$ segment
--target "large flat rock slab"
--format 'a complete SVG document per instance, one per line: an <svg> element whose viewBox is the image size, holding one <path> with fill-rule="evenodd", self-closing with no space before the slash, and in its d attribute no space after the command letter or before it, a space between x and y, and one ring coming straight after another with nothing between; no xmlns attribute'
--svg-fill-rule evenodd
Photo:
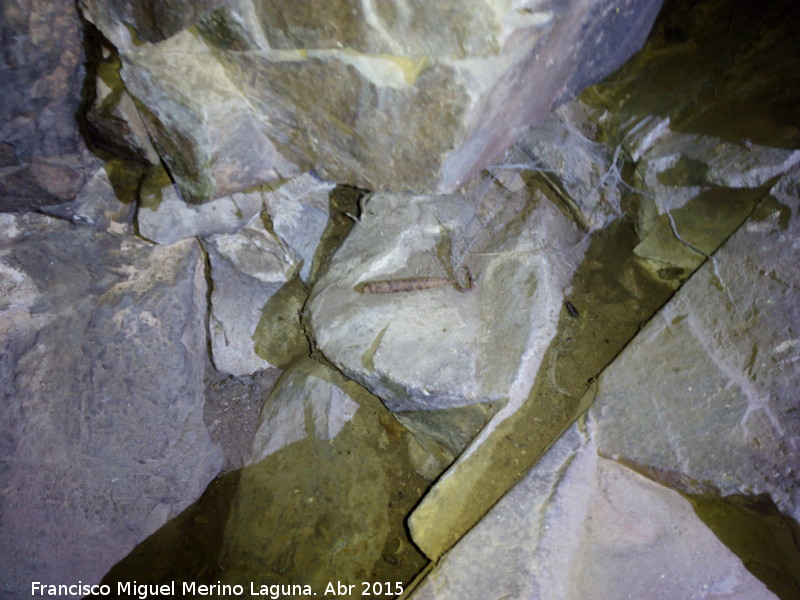
<svg viewBox="0 0 800 600"><path fill-rule="evenodd" d="M796 258L800 227L798 169L794 169L780 180L737 232L726 241L642 330L599 378L596 398L582 423L573 426L509 494L460 540L423 582L412 598L449 598L480 590L516 598L597 598L640 597L754 598L793 597L800 560L796 544L800 482L797 471L800 424L796 395L798 350L793 324L800 321L800 281ZM504 565L487 572L473 568L475 564Z"/></svg>
<svg viewBox="0 0 800 600"><path fill-rule="evenodd" d="M206 289L202 252L194 239L161 248L126 235L113 235L43 215L0 215L0 331L3 404L0 410L0 499L3 508L0 524L0 576L3 598L29 598L31 581L98 583L107 570L145 538L197 498L222 465L221 451L210 441L203 423Z"/></svg>
<svg viewBox="0 0 800 600"><path fill-rule="evenodd" d="M741 561L704 526L687 500L674 491L653 482L611 460L599 456L591 425L585 429L576 424L559 440L536 467L493 508L479 524L445 555L410 596L414 600L441 600L460 597L511 598L518 600L545 600L568 598L607 600L619 598L696 598L700 600L737 599L770 600L778 598L747 571Z"/></svg>
<svg viewBox="0 0 800 600"><path fill-rule="evenodd" d="M773 189L772 194L732 238L689 281L604 374L597 400L600 447L604 453L637 466L692 493L711 491L722 496L767 494L785 514L800 522L800 476L796 469L800 440L800 415L797 410L797 363L800 353L794 324L800 322L800 279L796 250L800 237L798 172L796 168Z"/></svg>

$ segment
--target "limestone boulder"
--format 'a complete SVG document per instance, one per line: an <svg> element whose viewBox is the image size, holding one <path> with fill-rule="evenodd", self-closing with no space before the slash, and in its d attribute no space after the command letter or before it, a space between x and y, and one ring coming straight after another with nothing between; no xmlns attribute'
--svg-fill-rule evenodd
<svg viewBox="0 0 800 600"><path fill-rule="evenodd" d="M211 442L203 422L203 380L206 346L204 261L197 241L189 240L165 247L42 215L3 214L0 265L0 366L3 401L0 411L0 461L0 499L3 507L0 525L0 595L10 599L30 597L31 581L98 583L107 570L153 532L195 500L222 466L221 450Z"/></svg>
<svg viewBox="0 0 800 600"><path fill-rule="evenodd" d="M137 36L148 42L157 42L165 39L192 25L209 11L222 4L223 0L97 0L81 0L80 4L83 11L94 16L103 29L114 25L122 29L130 25L135 31Z"/></svg>
<svg viewBox="0 0 800 600"><path fill-rule="evenodd" d="M158 20L156 6L142 0L109 4L88 0L82 3L84 14L120 52L122 80L139 105L146 129L185 197L198 201L224 196L272 179L290 176L311 167L323 178L368 189L453 192L516 139L520 128L542 118L552 109L619 65L642 45L662 2L620 0L520 3L478 0L447 7L399 1L375 5L358 2L296 4L266 0L231 0L200 3L178 18ZM164 22L161 32L152 25Z"/></svg>
<svg viewBox="0 0 800 600"><path fill-rule="evenodd" d="M315 283L306 310L316 347L343 372L381 397L392 411L443 409L510 400L509 411L526 395L543 352L552 337L571 273L567 265L581 255L578 227L543 197L529 199L524 192L502 196L493 188L479 200L472 196L431 197L402 194L376 194L368 201L360 221L333 257L330 269ZM375 293L388 286L395 293Z"/></svg>
<svg viewBox="0 0 800 600"><path fill-rule="evenodd" d="M129 163L116 160L108 162L103 168L97 170L73 201L40 207L40 212L69 221L78 226L90 228L96 231L117 235L130 235L134 233L134 215L136 211L136 201L141 173L139 169Z"/></svg>
<svg viewBox="0 0 800 600"><path fill-rule="evenodd" d="M555 334L565 292L573 275L569 265L577 264L585 249L579 227L543 196L523 188L514 193L499 185L478 185L465 196L416 196L405 194L375 194L366 203L359 222L333 256L328 270L315 282L304 311L306 329L316 349L344 373L380 397L387 407L414 433L419 446L412 456L419 473L433 481L481 431L481 440L523 405L547 348Z"/></svg>
<svg viewBox="0 0 800 600"><path fill-rule="evenodd" d="M268 367L284 367L300 356L308 354L308 345L299 317L307 297L306 281L311 277L323 238L330 227L330 195L335 185L320 180L310 174L304 174L272 190L266 188L193 206L174 199L165 209L163 201L154 216L165 210L179 219L178 227L170 227L152 216L146 217L161 234L158 239L169 240L178 232L195 235L209 229L229 231L203 237L203 242L209 256L213 286L210 320L212 357L218 370L235 375L246 375ZM177 189L168 186L169 198L174 198ZM243 227L239 224L246 214L250 218ZM139 221L141 226L143 209L139 210Z"/></svg>
<svg viewBox="0 0 800 600"><path fill-rule="evenodd" d="M686 284L603 375L597 400L598 444L603 453L635 465L689 493L712 493L722 496L767 494L783 513L800 522L800 478L795 463L800 441L800 422L796 399L798 344L792 324L800 320L800 281L795 251L800 235L798 168L777 183L770 197L761 203L753 215Z"/></svg>
<svg viewBox="0 0 800 600"><path fill-rule="evenodd" d="M579 597L583 598L646 597L656 590L659 597L742 598L791 597L797 588L800 559L796 543L800 488L796 466L800 429L795 391L797 351L792 324L798 321L798 272L793 254L797 245L800 190L797 167L781 179L742 227L701 267L600 376L597 395L583 422L573 426L523 479L440 561L412 598L456 597L476 588L519 598ZM474 569L475 563L503 565L488 572Z"/></svg>
<svg viewBox="0 0 800 600"><path fill-rule="evenodd" d="M289 251L299 268L298 275L304 282L308 282L317 269L321 251L320 245L330 225L332 204L331 199L335 185L319 179L309 172L288 181L274 190L264 195L264 203L274 233Z"/></svg>
<svg viewBox="0 0 800 600"><path fill-rule="evenodd" d="M139 194L139 204L137 212L137 222L139 233L147 239L162 245L169 245L179 240L216 234L233 234L241 229L259 213L263 207L263 195L260 190L233 194L199 205L186 202L177 186L173 184L165 170L161 168L150 168L144 178Z"/></svg>
<svg viewBox="0 0 800 600"><path fill-rule="evenodd" d="M184 31L157 44L131 45L130 50L122 53L122 77L128 91L143 107L140 112L149 136L185 198L194 202L223 197L252 187L263 182L290 177L305 170L309 163L277 148L277 136L271 136L267 120L216 58L212 50L196 32Z"/></svg>
<svg viewBox="0 0 800 600"><path fill-rule="evenodd" d="M374 396L333 369L308 358L285 371L264 405L250 461L241 473L238 489L225 528L221 560L225 582L241 584L248 581L308 585L321 596L329 581L408 581L427 561L409 541L403 526L403 517L420 496L426 483L412 468L408 458L408 446L413 440L406 430ZM362 589L338 597L357 598Z"/></svg>

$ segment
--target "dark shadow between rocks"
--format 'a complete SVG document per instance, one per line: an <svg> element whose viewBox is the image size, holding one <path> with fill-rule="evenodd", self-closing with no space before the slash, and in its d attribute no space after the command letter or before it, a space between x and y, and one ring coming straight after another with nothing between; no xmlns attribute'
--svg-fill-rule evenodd
<svg viewBox="0 0 800 600"><path fill-rule="evenodd" d="M219 477L211 482L202 496L179 515L168 522L133 549L129 555L115 565L103 578L102 583L111 586L112 596L117 593L117 584L131 582L154 585L185 581L192 581L202 584L215 583L221 575L218 559L222 546L224 528L241 476L241 469ZM174 598L183 598L179 583ZM99 598L103 596L88 596L88 598Z"/></svg>
<svg viewBox="0 0 800 600"><path fill-rule="evenodd" d="M691 503L696 514L727 547L742 560L744 566L782 600L800 600L800 524L780 512L768 494L752 496L735 495L724 497L708 494L684 494Z"/></svg>
<svg viewBox="0 0 800 600"><path fill-rule="evenodd" d="M658 115L669 119L672 131L709 135L737 144L748 143L792 149L800 147L800 39L796 32L800 21L800 3L793 0L782 0L766 3L755 0L666 0L645 47L616 72L584 92L584 100L590 104L606 107L613 115L612 119L620 125L635 116ZM624 135L626 127L610 127Z"/></svg>

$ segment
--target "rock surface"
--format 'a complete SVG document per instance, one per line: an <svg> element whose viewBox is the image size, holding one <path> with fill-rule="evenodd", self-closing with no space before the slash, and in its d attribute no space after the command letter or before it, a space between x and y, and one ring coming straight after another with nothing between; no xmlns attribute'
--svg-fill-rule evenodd
<svg viewBox="0 0 800 600"><path fill-rule="evenodd" d="M31 210L38 207L72 200L101 163L86 148L75 116L80 107L85 58L82 46L81 21L72 0L10 0L2 4L0 22L2 53L0 65L0 211Z"/></svg>
<svg viewBox="0 0 800 600"><path fill-rule="evenodd" d="M31 581L68 582L98 582L105 572L134 546L193 501L221 467L221 452L209 439L202 421L205 338L205 285L202 256L196 241L184 241L169 247L156 247L131 237L100 232L46 216L4 214L2 218L0 328L2 332L2 404L0 428L2 439L2 509L0 570L3 598L29 598Z"/></svg>
<svg viewBox="0 0 800 600"><path fill-rule="evenodd" d="M772 190L778 201L765 201L748 221L680 291L603 375L597 400L598 444L603 453L635 465L689 493L713 492L722 496L768 494L782 512L800 522L800 477L795 460L800 449L800 424L795 391L800 344L793 324L800 322L800 273L797 268L796 246L800 243L800 170L796 169Z"/></svg>
<svg viewBox="0 0 800 600"><path fill-rule="evenodd" d="M84 13L120 52L123 79L129 93L139 102L145 126L185 197L198 201L221 197L272 179L290 176L313 166L323 178L374 190L454 191L515 139L518 128L544 117L548 111L615 68L640 47L662 3L637 0L545 2L530 6L487 0L461 3L457 19L450 8L407 2L373 4L349 1L332 9L328 2L315 2L301 10L289 3L243 0L194 4L179 18L159 19L161 8L144 0L106 4L90 0L82 2ZM186 4L176 0L167 7Z"/></svg>
<svg viewBox="0 0 800 600"><path fill-rule="evenodd" d="M781 106L793 93L782 87L763 86L765 81L796 80L797 62L770 61L768 57L798 45L790 25L798 7L790 2L764 10L712 0L691 7L692 19L682 20L688 5L673 7L679 24L701 22L690 41L675 37L667 16L645 49L610 79L590 88L581 97L582 106L561 109L557 128L570 143L567 148L551 147L558 137L518 144L524 168L519 174L529 188L537 185L570 214L589 216L596 204L584 204L582 198L569 196L594 187L603 180L584 157L599 149L601 169L613 179L623 177L606 191L619 196L627 217L593 236L598 244L607 244L608 252L591 245L585 262L576 266L570 297L572 317L562 320L528 400L507 420L481 434L435 484L408 520L416 544L434 559L457 541L525 472L579 412L585 389L681 283L741 225L781 173L793 168L800 143L795 125ZM732 28L757 23L738 32L737 56L748 59L743 65L727 60ZM513 155L492 172L509 179ZM606 152L583 139L600 139L610 144ZM635 235L623 235L630 218L635 218ZM575 157L575 169L556 161L566 156ZM613 166L624 156L620 167L606 168L609 155ZM716 81L715 94L703 82ZM652 81L667 82L654 92ZM623 233L612 241L608 235L615 230ZM648 157L669 156L663 163ZM695 157L681 162L680 155ZM741 177L740 162L747 168Z"/></svg>
<svg viewBox="0 0 800 600"><path fill-rule="evenodd" d="M140 191L139 208L137 214L137 222L140 234L147 239L166 246L182 239L213 234L233 234L246 225L263 208L263 194L259 191L235 194L214 200L201 205L191 204L185 202L178 188L171 181L167 173L162 168L149 170Z"/></svg>
<svg viewBox="0 0 800 600"><path fill-rule="evenodd" d="M441 409L508 400L516 388L528 390L544 348L552 337L570 272L566 264L580 256L578 228L542 197L527 202L525 193L507 197L486 195L480 200L463 196L434 197L376 193L368 202L361 220L334 256L331 268L315 285L308 303L309 322L318 349L346 374L380 396L392 411ZM370 293L364 286L371 281L394 281L412 288L395 293ZM557 253L565 262L549 260ZM435 283L431 289L413 288ZM493 213L480 213L488 207Z"/></svg>
<svg viewBox="0 0 800 600"><path fill-rule="evenodd" d="M211 297L212 306L209 321L212 357L217 370L236 375L249 374L259 369L275 366L257 354L253 338L265 305L290 279L295 268L290 256L276 238L266 229L260 213L255 215L243 229L234 234L218 234L205 238L204 245L208 253L212 280L216 282Z"/></svg>
<svg viewBox="0 0 800 600"><path fill-rule="evenodd" d="M414 441L376 397L330 368L307 358L284 373L265 404L249 466L243 469L230 519L226 523L222 560L225 581L240 584L249 581L309 585L321 596L328 581L407 581L426 561L408 540L401 519L421 494L426 482L415 473L408 460L408 444ZM361 586L354 593L337 597L353 598L361 597Z"/></svg>
<svg viewBox="0 0 800 600"><path fill-rule="evenodd" d="M622 172L627 156L619 146L615 149L597 139L605 132L590 117L591 109L578 99L561 106L542 121L525 132L499 163L488 168L495 177L507 177L513 173L522 174L523 181L538 177L553 191L551 198L587 232L594 232L602 229L622 215L621 199L626 190Z"/></svg>
<svg viewBox="0 0 800 600"><path fill-rule="evenodd" d="M164 241L178 232L195 235L214 230L233 230L204 237L203 242L209 256L213 286L209 324L213 362L218 370L235 375L249 375L257 370L272 367L284 367L300 356L308 354L308 344L300 322L300 314L307 297L306 283L319 265L315 266L319 247L330 226L330 195L335 185L320 180L309 174L304 174L271 191L265 189L213 201L197 206L176 201L152 214L157 215L164 211L179 218L183 227L166 227L154 216L145 217L162 233L157 237ZM236 226L246 214L252 215L244 227ZM168 191L174 196L175 187L168 187ZM139 219L141 228L142 214L140 210Z"/></svg>
<svg viewBox="0 0 800 600"><path fill-rule="evenodd" d="M797 170L783 178L744 226L697 272L600 377L595 405L588 411L586 427L573 426L520 483L428 575L412 599L458 597L478 590L521 598L601 598L636 597L758 598L792 597L800 555L792 541L792 525L783 525L788 545L770 527L758 495L766 495L796 528L800 487L796 464L800 433L794 390L798 353L790 323L798 322L800 282L793 249L800 237L800 184ZM762 516L746 522L749 542L734 542L739 558L719 542L699 517L709 517L672 490L694 498L742 498L734 506L748 506ZM476 563L505 565L487 572L469 567ZM745 570L742 562L768 584L777 597ZM629 467L661 483L648 481ZM730 533L717 532L730 544ZM722 527L743 527L739 521Z"/></svg>
<svg viewBox="0 0 800 600"><path fill-rule="evenodd" d="M557 598L579 598L587 600L607 600L618 598L774 599L778 598L746 570L741 561L705 527L693 512L690 503L674 491L651 481L598 454L593 424L586 428L574 425L523 480L486 515L437 565L410 597L414 600L434 600L460 597L509 598L520 600L547 600ZM492 565L492 569L478 568L474 565Z"/></svg>
<svg viewBox="0 0 800 600"><path fill-rule="evenodd" d="M318 252L331 218L331 200L334 184L319 179L309 172L292 179L264 196L264 202L274 233L292 255L295 263L299 268L298 275L305 282L309 282L319 266L315 261L319 261Z"/></svg>

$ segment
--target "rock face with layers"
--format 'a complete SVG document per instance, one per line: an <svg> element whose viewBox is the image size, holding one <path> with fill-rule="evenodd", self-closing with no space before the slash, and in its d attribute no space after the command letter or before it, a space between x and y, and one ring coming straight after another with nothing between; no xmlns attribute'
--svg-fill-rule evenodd
<svg viewBox="0 0 800 600"><path fill-rule="evenodd" d="M311 166L324 178L369 189L452 192L515 139L519 128L544 117L548 111L620 65L644 40L661 3L632 0L520 2L473 0L446 7L405 1L375 3L363 1L293 3L264 0L232 0L204 3L156 28L158 8L147 1L107 3L84 0L83 12L120 52L122 81L141 108L142 118L153 143L187 199L204 200L221 197L269 180L293 175Z"/></svg>
<svg viewBox="0 0 800 600"><path fill-rule="evenodd" d="M29 598L31 581L96 583L113 564L154 531L196 499L221 466L221 452L209 439L203 421L203 376L205 361L205 284L202 253L193 239L162 248L125 235L114 235L46 216L5 214L1 216L0 265L0 329L3 404L0 410L2 517L0 528L2 591L3 598Z"/></svg>

